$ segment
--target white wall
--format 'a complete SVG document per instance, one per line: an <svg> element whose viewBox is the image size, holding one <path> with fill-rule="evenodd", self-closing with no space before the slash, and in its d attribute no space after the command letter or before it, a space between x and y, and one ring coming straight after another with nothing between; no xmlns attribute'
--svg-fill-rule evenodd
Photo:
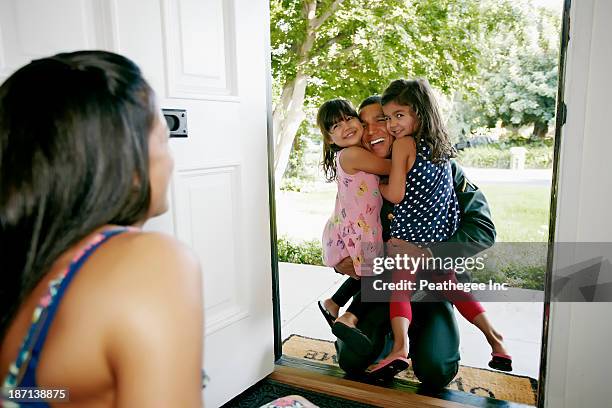
<svg viewBox="0 0 612 408"><path fill-rule="evenodd" d="M572 4L565 95L568 111L567 124L563 127L560 163L556 234L556 242L612 242L612 132L610 128L612 119L612 0L574 0ZM551 305L548 360L545 403L548 408L563 408L612 407L612 303L559 303ZM578 261L572 253L557 254L555 262L560 266Z"/></svg>

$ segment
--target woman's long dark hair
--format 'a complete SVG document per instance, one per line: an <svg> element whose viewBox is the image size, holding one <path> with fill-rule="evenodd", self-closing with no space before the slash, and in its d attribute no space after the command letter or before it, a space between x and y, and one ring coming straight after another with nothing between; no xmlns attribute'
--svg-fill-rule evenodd
<svg viewBox="0 0 612 408"><path fill-rule="evenodd" d="M330 182L336 180L337 175L335 159L337 154L341 149L331 140L330 130L333 125L341 121L352 117L359 118L357 113L349 101L341 98L325 101L319 109L317 115L317 124L323 136L323 158L321 164L326 180Z"/></svg>
<svg viewBox="0 0 612 408"><path fill-rule="evenodd" d="M0 88L0 341L4 337L20 306L61 254L96 229L107 224L130 225L145 219L150 200L148 165L148 139L154 123L156 110L153 92L136 65L128 59L116 54L100 51L79 51L36 60L16 71Z"/></svg>
<svg viewBox="0 0 612 408"><path fill-rule="evenodd" d="M393 101L400 105L410 106L416 114L419 121L418 129L413 136L417 144L423 142L427 144L431 151L431 160L435 163L440 163L445 162L456 155L456 151L451 142L432 88L426 79L418 79L410 80L401 79L393 81L383 92L381 103L384 105Z"/></svg>

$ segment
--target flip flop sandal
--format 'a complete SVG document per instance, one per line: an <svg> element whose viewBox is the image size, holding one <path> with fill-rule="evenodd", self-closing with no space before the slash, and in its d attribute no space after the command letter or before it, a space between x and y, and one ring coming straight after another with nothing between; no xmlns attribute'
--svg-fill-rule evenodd
<svg viewBox="0 0 612 408"><path fill-rule="evenodd" d="M396 375L405 370L410 366L407 358L397 357L393 359L386 359L379 362L373 369L366 371L369 380L376 381L385 381L383 382L391 381Z"/></svg>
<svg viewBox="0 0 612 408"><path fill-rule="evenodd" d="M340 322L335 322L332 327L332 332L337 338L341 340L354 352L362 356L368 356L372 353L373 345L369 338L359 329L350 327Z"/></svg>
<svg viewBox="0 0 612 408"><path fill-rule="evenodd" d="M326 309L321 301L318 301L318 305L319 309L323 315L330 328L333 328L334 323L336 319L330 312Z"/></svg>
<svg viewBox="0 0 612 408"><path fill-rule="evenodd" d="M499 353L491 353L492 357L491 361L488 364L488 366L494 369L502 371L508 372L512 371L512 359L510 355Z"/></svg>

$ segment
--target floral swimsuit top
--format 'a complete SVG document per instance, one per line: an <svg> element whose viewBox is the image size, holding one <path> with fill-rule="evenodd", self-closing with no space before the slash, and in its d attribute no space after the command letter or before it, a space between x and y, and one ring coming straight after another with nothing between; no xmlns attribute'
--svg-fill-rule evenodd
<svg viewBox="0 0 612 408"><path fill-rule="evenodd" d="M82 250L77 253L67 268L55 279L51 281L47 292L40 300L33 313L31 325L19 351L16 360L9 366L9 370L2 387L5 392L9 389L17 387L37 387L36 376L36 371L40 355L50 327L62 298L71 281L82 267L91 254L105 242L114 236L127 231L139 231L139 228L127 227L119 227L97 233ZM49 404L43 401L23 403L29 408L48 408ZM20 407L17 403L6 400L3 394L0 406L7 408ZM203 387L209 378L202 371Z"/></svg>

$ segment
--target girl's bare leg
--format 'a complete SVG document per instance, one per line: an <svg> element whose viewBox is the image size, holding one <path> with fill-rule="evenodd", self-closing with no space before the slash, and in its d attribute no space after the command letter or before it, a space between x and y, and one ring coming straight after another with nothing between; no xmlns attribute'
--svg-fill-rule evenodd
<svg viewBox="0 0 612 408"><path fill-rule="evenodd" d="M501 334L494 329L491 323L484 312L475 317L472 322L485 336L492 349L494 353L508 354L503 344L503 338Z"/></svg>
<svg viewBox="0 0 612 408"><path fill-rule="evenodd" d="M406 317L396 316L391 319L391 324L393 335L394 342L392 350L389 354L385 359L392 359L400 357L407 358L408 354L408 329L410 322Z"/></svg>

